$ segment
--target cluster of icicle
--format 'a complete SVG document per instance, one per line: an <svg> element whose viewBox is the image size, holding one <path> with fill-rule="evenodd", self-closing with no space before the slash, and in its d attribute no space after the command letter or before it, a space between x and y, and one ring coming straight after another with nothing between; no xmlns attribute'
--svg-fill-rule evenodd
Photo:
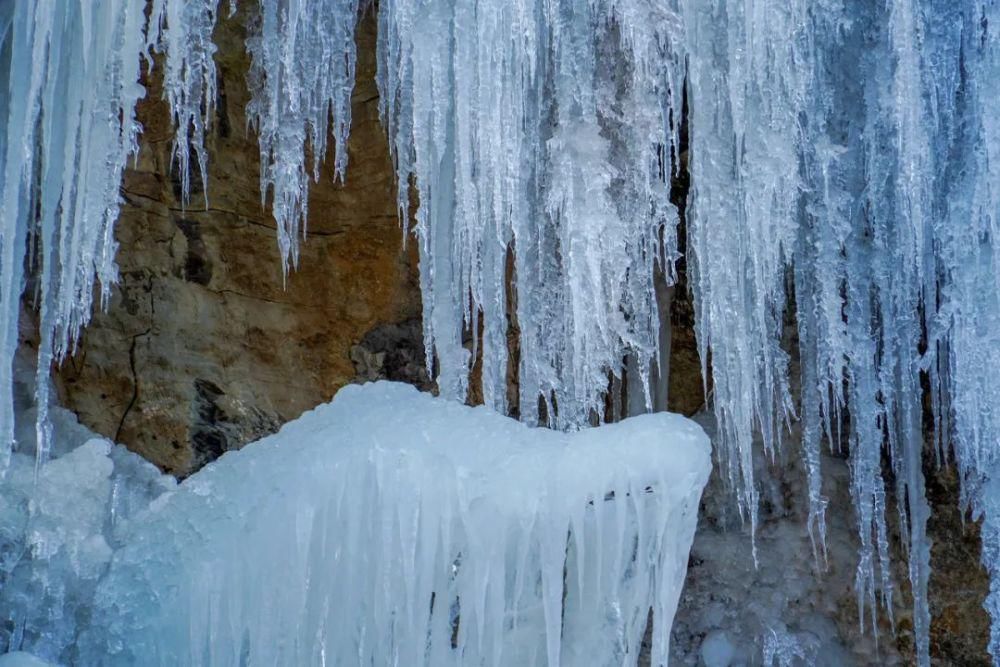
<svg viewBox="0 0 1000 667"><path fill-rule="evenodd" d="M14 0L0 4L0 290L0 355L0 439L0 471L6 468L14 438L13 401L13 361L19 338L19 317L22 297L30 298L39 311L38 394L38 463L46 457L50 439L48 417L49 367L71 353L93 310L95 284L99 284L101 305L106 304L117 275L114 227L119 214L122 177L129 158L137 155L140 126L135 117L136 102L146 94L140 80L143 64L151 68L153 51L168 52L164 86L178 131L174 155L187 193L191 145L204 178L206 168L205 135L213 114L216 76L211 35L215 22L215 1L192 3L176 0L155 0L148 15L144 3L131 0L45 0Z"/></svg>
<svg viewBox="0 0 1000 667"><path fill-rule="evenodd" d="M620 375L623 357L633 353L646 376L657 349L659 319L653 281L655 269L671 274L676 253L677 211L668 199L671 167L677 159L683 71L679 48L678 16L655 3L626 1L421 2L390 0L379 3L379 81L384 125L388 128L397 165L400 210L406 212L411 180L419 198L415 225L420 247L424 334L428 357L437 361L439 388L444 395L465 398L472 354L463 346L463 332L482 332L482 394L487 405L506 412L507 326L515 319L520 331L519 407L522 420L562 427L576 427L603 413L610 372ZM510 303L506 287L512 279L517 303Z"/></svg>
<svg viewBox="0 0 1000 667"><path fill-rule="evenodd" d="M811 505L809 525L822 557L825 504L819 467L821 446L849 442L861 551L856 584L861 608L891 607L883 448L888 448L910 566L918 656L928 662L928 510L922 479L925 404L932 408L934 449L939 459L953 452L963 478L964 501L984 520L984 560L993 573L1000 567L1000 497L992 493L1000 435L1000 243L994 240L1000 208L1000 119L993 108L1000 65L1000 7L986 0L952 3L929 0L592 0L382 0L378 5L380 102L398 172L400 212L416 208L427 353L444 396L465 398L470 365L481 355L483 397L496 410L506 411L509 330L517 330L519 413L526 421L573 429L603 417L609 387L628 363L642 378L656 377L662 304L657 302L656 274L673 279L678 216L667 195L678 167L684 86L688 107L691 190L687 204L687 256L702 358L711 378L721 461L752 526L757 506L751 451L756 438L770 451L792 418L801 419ZM9 375L29 235L42 322L41 371L68 351L89 314L95 276L106 299L115 277L113 228L122 169L136 146L139 61L155 46L166 50L167 93L178 129L177 162L187 180L190 143L204 178L206 137L214 94L210 31L218 10L216 0L158 0L148 26L140 6L123 0L17 0L0 5L4 90L0 91L2 198L0 429L10 441ZM260 18L251 31L251 119L261 138L262 195L272 201L283 258L293 263L307 212L307 189L333 133L335 174L344 177L358 0L258 0ZM798 341L800 409L793 408L787 338ZM993 594L988 607L1000 620L1000 596ZM788 336L786 314L795 313L796 336ZM990 648L1000 657L1000 622Z"/></svg>
<svg viewBox="0 0 1000 667"><path fill-rule="evenodd" d="M309 0L302 2L262 0L258 17L253 20L247 43L252 62L247 81L253 95L247 110L250 121L259 136L262 204L266 204L269 194L278 231L278 244L285 272L298 263L298 239L306 230L309 179L318 180L320 166L327 153L327 140L332 132L334 139L334 175L344 180L347 163L347 141L351 120L350 100L354 85L356 55L354 33L359 6L357 0ZM307 146L312 157L308 170L306 162Z"/></svg>
<svg viewBox="0 0 1000 667"><path fill-rule="evenodd" d="M965 501L985 518L985 563L1000 567L1000 523L989 492L1000 436L999 242L992 240L1000 211L1000 122L989 106L1000 70L1000 8L988 2L938 3L923 0L651 3L642 0L419 3L401 0L380 4L380 84L384 114L398 164L401 208L411 182L419 194L416 228L421 244L426 343L438 365L441 392L462 398L470 359L462 332L482 330L483 392L488 404L504 410L508 326L515 320L519 330L521 418L537 422L540 396L550 425L577 427L603 414L611 374L620 376L630 356L645 377L658 357L654 271L672 275L677 215L668 202L665 182L677 167L683 79L687 82L691 192L687 204L687 249L701 357L711 375L721 461L752 526L757 521L752 446L758 437L772 451L793 417L801 419L810 490L809 527L822 558L825 506L819 467L821 444L849 444L861 552L856 585L861 610L892 609L882 448L888 448L913 594L918 659L927 664L929 548L923 470L925 396L934 415L933 442L939 461L952 448L963 477ZM798 415L792 401L786 320L795 315L801 394ZM996 625L990 650L1000 655ZM1000 619L996 593L988 606Z"/></svg>
<svg viewBox="0 0 1000 667"><path fill-rule="evenodd" d="M1000 208L1000 127L995 112L1000 7L988 2L942 3L914 0L693 4L685 12L689 69L691 182L688 237L702 359L711 351L714 405L733 477L741 476L742 501L752 517L755 506L749 454L756 430L770 449L790 415L788 360L781 347L786 312L794 312L800 363L802 445L810 486L810 530L822 544L825 505L818 462L821 443L849 443L853 497L861 546L856 585L860 609L871 608L873 625L878 595L892 613L882 447L890 453L902 537L908 553L918 660L928 664L928 514L922 470L925 439L931 440L939 461L953 450L962 475L964 499L977 515L986 510L984 562L993 570L1000 564L990 550L997 537L993 494L981 492L994 474L1000 434L1000 340L997 333L1000 242L993 241ZM1000 625L995 623L990 652L1000 657ZM932 432L924 427L925 404L935 416ZM1000 615L994 593L987 605L996 620Z"/></svg>
<svg viewBox="0 0 1000 667"><path fill-rule="evenodd" d="M38 400L39 462L45 458L50 438L46 415L49 367L71 353L93 310L95 285L99 285L101 304L105 306L117 279L115 225L120 211L122 175L130 158L137 157L140 126L135 116L136 103L147 93L140 79L155 68L154 55L161 54L163 93L170 106L175 132L172 167L178 172L184 204L188 203L194 162L207 199L208 150L206 144L215 114L217 77L212 36L220 9L220 0L152 0L149 7L131 0L13 0L0 4L0 317L0 439L0 472L6 467L13 441L12 358L18 343L21 299L27 296L39 311ZM272 196L285 268L297 259L297 236L304 227L308 181L304 160L307 143L315 156L312 172L317 174L331 128L336 138L336 174L344 176L354 74L354 30L358 9L356 0L293 2L264 0L246 46L254 62L249 77L254 95L247 112L261 139L261 194ZM228 15L235 13L236 0L228 0Z"/></svg>

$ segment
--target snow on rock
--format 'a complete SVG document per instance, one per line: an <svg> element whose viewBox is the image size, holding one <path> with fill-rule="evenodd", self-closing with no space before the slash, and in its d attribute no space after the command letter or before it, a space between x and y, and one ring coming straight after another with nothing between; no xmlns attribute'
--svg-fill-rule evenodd
<svg viewBox="0 0 1000 667"><path fill-rule="evenodd" d="M677 415L655 414L573 434L531 428L481 407L471 408L422 393L406 385L383 382L343 388L333 401L286 425L279 433L219 459L158 500L132 529L97 591L92 625L79 644L83 661L119 664L490 664L635 665L650 610L653 614L653 660L665 665L671 624L685 575L701 492L710 471L708 438L697 424Z"/></svg>

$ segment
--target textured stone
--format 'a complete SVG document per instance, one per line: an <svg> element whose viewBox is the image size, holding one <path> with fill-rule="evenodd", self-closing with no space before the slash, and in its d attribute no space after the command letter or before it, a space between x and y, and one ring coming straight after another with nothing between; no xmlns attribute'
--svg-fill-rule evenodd
<svg viewBox="0 0 1000 667"><path fill-rule="evenodd" d="M148 93L138 109L144 130L137 164L126 173L122 193L125 203L117 229L121 278L105 313L97 314L81 340L80 353L66 362L57 377L62 399L90 427L128 445L168 472L183 476L223 453L274 430L283 422L324 401L357 375L350 351L371 331L403 321L411 332L416 321L417 353L409 362L423 366L419 339L420 300L413 243L406 250L395 206L394 174L384 132L378 120L375 83L375 25L368 15L358 31L359 58L346 184L335 184L326 168L310 193L308 238L302 245L300 266L283 281L272 216L260 202L258 142L246 121L248 57L243 48L247 13L254 3L240 3L240 13L229 19L223 11L216 33L220 96L217 116L209 139L208 210L199 176L193 173L191 204L182 206L179 180L170 167L171 127L156 68L147 80Z"/></svg>
<svg viewBox="0 0 1000 667"><path fill-rule="evenodd" d="M829 502L827 509L826 558L816 561L806 527L808 512L807 484L798 448L800 434L795 426L773 459L755 451L755 473L761 498L757 537L758 565L751 558L749 527L740 520L733 497L716 468L704 493L685 586L673 630L671 665L701 665L701 645L724 635L738 650L734 664L762 664L763 642L773 632L798 639L808 658L791 664L844 665L915 665L911 593L908 581L906 551L900 539L897 510L891 491L886 514L889 532L894 625L880 607L876 642L867 609L862 632L854 582L859 546L855 516L851 500L847 450L822 452L823 492ZM981 605L989 588L988 577L979 562L979 527L960 512L957 477L952 467L938 467L929 451L924 462L928 498L932 511L927 531L932 544L929 588L931 656L932 665L988 665L989 618ZM715 430L711 415L702 413L696 416L710 434Z"/></svg>
<svg viewBox="0 0 1000 667"><path fill-rule="evenodd" d="M853 584L858 544L849 494L850 485L848 464L843 455L823 455L824 491L830 502L827 513L826 558L817 561L805 526L808 514L806 480L797 448L797 433L792 433L785 448L772 460L757 449L755 472L761 499L756 543L758 563L753 561L749 528L740 518L734 500L717 466L704 493L686 581L673 630L671 649L671 665L703 665L702 644L725 637L734 649L734 664L761 665L767 638L794 638L806 656L793 665L908 665L906 649L907 636L899 621L907 612L908 600L899 595L893 599L898 631L895 637L884 613L879 616L879 635L877 643L868 617L861 632ZM711 416L703 413L696 417L711 435L715 429ZM894 586L906 572L893 571Z"/></svg>
<svg viewBox="0 0 1000 667"><path fill-rule="evenodd" d="M938 665L992 665L987 651L990 623L989 616L982 604L989 589L989 577L979 561L981 548L979 523L970 520L960 509L957 473L953 467L937 467L930 456L925 456L927 498L931 508L928 530L931 540L931 569L929 585L929 599L932 618L930 637L933 662Z"/></svg>
<svg viewBox="0 0 1000 667"><path fill-rule="evenodd" d="M435 391L435 385L428 375L425 363L420 320L409 320L401 323L383 325L373 329L366 334L359 344L352 346L350 353L351 359L355 366L357 380L361 382L383 380L383 379L411 384L424 391Z"/></svg>

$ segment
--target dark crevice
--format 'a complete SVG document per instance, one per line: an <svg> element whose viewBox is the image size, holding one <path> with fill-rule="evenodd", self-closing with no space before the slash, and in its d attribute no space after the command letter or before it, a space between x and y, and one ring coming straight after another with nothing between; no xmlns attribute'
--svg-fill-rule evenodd
<svg viewBox="0 0 1000 667"><path fill-rule="evenodd" d="M149 295L150 305L150 320L149 325L144 331L132 336L129 349L129 369L132 380L132 395L119 421L113 440L121 443L121 435L126 419L137 402L139 394L139 379L136 367L136 359L135 355L137 343L139 339L148 335L152 332L155 319L155 301L153 295L153 278L149 275L145 288Z"/></svg>

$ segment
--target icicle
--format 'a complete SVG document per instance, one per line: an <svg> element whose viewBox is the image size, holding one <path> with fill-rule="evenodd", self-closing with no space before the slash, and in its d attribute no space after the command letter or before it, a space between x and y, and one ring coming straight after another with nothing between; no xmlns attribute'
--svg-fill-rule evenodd
<svg viewBox="0 0 1000 667"><path fill-rule="evenodd" d="M944 377L932 378L932 386L939 385L938 395L950 411L950 434L962 482L962 496L977 518L982 517L982 561L991 576L990 593L985 604L992 618L989 650L995 661L1000 661L1000 550L997 527L1000 523L1000 412L995 408L1000 397L1000 238L1000 122L995 111L996 89L1000 68L1000 8L993 2L979 1L951 7L947 17L927 37L929 53L948 48L948 58L936 66L932 101L941 137L932 154L952 161L939 168L942 180L935 213L944 219L934 226L937 259L944 279L940 281L940 307L930 324L928 337L942 353L943 362L927 366Z"/></svg>
<svg viewBox="0 0 1000 667"><path fill-rule="evenodd" d="M149 29L147 33L147 46L165 54L164 93L169 103L175 132L173 144L173 162L179 170L183 205L189 204L191 151L193 150L201 179L206 209L208 205L206 133L210 130L216 112L217 76L214 58L216 47L211 37L217 20L219 0L153 0ZM229 7L230 16L235 10L235 0L230 0Z"/></svg>
<svg viewBox="0 0 1000 667"><path fill-rule="evenodd" d="M689 54L691 187L688 215L689 274L696 307L696 331L703 364L711 351L715 414L719 425L719 442L729 483L739 491L740 507L755 533L758 501L753 475L752 448L755 431L759 431L767 451L774 447L791 408L787 382L787 355L780 347L785 301L784 282L798 227L800 116L805 113L803 90L809 54L805 47L806 3L708 3L686 2L684 19Z"/></svg>
<svg viewBox="0 0 1000 667"><path fill-rule="evenodd" d="M344 180L347 166L347 141L351 120L351 94L353 90L356 64L354 33L358 12L358 0L260 0L260 18L251 26L246 46L252 61L247 83L252 96L247 108L248 120L259 136L260 146L262 204L269 198L278 229L278 241L284 272L297 265L299 235L305 236L308 208L308 179L319 180L320 166L326 157L328 136L332 132L334 140L334 177ZM307 150L312 158L307 170Z"/></svg>
<svg viewBox="0 0 1000 667"><path fill-rule="evenodd" d="M962 498L984 522L984 564L1000 578L996 544L1000 376L1000 123L994 109L1000 70L1000 11L993 2L742 0L592 0L384 0L379 3L378 84L398 180L397 206L406 217L415 191L426 353L443 395L464 400L481 329L484 401L506 412L509 318L520 328L519 407L524 420L571 430L602 419L607 386L621 383L627 363L631 413L650 409L649 376L661 350L656 272L673 279L678 216L667 196L670 173L678 163L682 81L688 85L692 190L688 210L689 265L703 368L711 373L721 464L753 532L758 514L752 448L756 439L770 452L793 415L785 339L786 309L794 302L801 377L802 444L809 489L809 528L818 558L823 551L825 511L820 462L823 440L836 447L846 423L860 548L856 585L862 615L892 608L883 452L890 454L902 538L908 547L918 662L928 664L928 511L923 489L924 387L929 386L937 454L950 442L962 477ZM11 381L24 283L36 279L40 315L38 452L44 458L49 365L69 352L91 312L95 279L105 301L115 277L113 232L123 165L136 148L139 59L153 47L165 54L165 89L177 131L174 154L186 203L192 158L206 183L205 137L214 115L216 75L211 38L219 0L154 0L148 28L139 3L13 0L0 4L0 361L0 469L12 442ZM358 0L262 0L247 46L252 58L248 115L261 138L261 193L272 203L285 270L296 263L307 216L309 178L317 179L332 131L334 176L345 178ZM458 592L437 573L410 574L446 593L427 622L431 632L450 632ZM398 514L384 519L399 531L391 545L411 551L430 538L413 527L421 515ZM623 556L597 532L593 580ZM484 652L495 634L465 625L455 640ZM498 606L497 591L472 582L477 618ZM296 537L297 555L329 546L308 525ZM345 528L362 540L370 529L344 517ZM364 634L359 645L374 659L382 649ZM205 623L219 623L231 611L213 608ZM1000 628L1000 605L994 595L988 603ZM1000 656L1000 630L994 629L992 651ZM350 564L364 573L387 564Z"/></svg>
<svg viewBox="0 0 1000 667"><path fill-rule="evenodd" d="M609 371L620 376L623 359L630 350L640 358L645 376L657 351L659 326L652 273L657 261L669 277L676 254L676 212L667 200L669 172L676 159L682 73L678 16L670 10L631 0L586 3L525 0L510 3L391 0L380 3L379 87L397 169L400 211L408 211L408 187L415 185L419 202L416 229L420 245L425 337L429 365L436 360L442 394L464 400L470 361L462 336L482 319L483 389L487 405L506 410L508 250L513 251L521 363L519 374L521 415L530 422L540 422L539 399L547 405L544 418L557 427L580 427L602 412Z"/></svg>
<svg viewBox="0 0 1000 667"><path fill-rule="evenodd" d="M987 380L1000 372L995 341L958 342L972 330L986 331L997 306L992 296L963 289L983 279L998 285L991 232L998 210L985 165L1000 136L988 134L995 115L979 107L978 89L997 74L996 56L990 54L991 8L907 0L872 3L852 1L803 7L765 2L683 3L689 58L692 191L688 231L702 360L711 355L716 410L729 478L754 524L755 504L750 443L758 432L768 449L787 412L785 357L780 348L786 269L792 264L802 377L803 452L809 480L811 536L821 539L825 507L819 472L820 440L835 441L838 421L849 416L853 495L861 544L857 581L859 606L870 609L873 628L878 598L891 617L892 597L882 453L886 448L892 461L901 533L908 546L918 663L928 664L928 508L923 489L923 371L931 388L938 438L953 438L969 498L992 465L997 429L984 423L982 397L1000 394Z"/></svg>
<svg viewBox="0 0 1000 667"><path fill-rule="evenodd" d="M25 279L26 237L29 232L36 238L40 320L37 393L39 410L37 455L43 461L48 447L48 375L51 362L70 352L92 312L94 282L99 280L104 303L117 276L113 227L119 213L119 189L126 159L137 151L138 126L134 114L135 103L145 92L138 82L140 58L144 50L145 19L142 6L123 0L95 4L78 0L55 0L43 3L20 1L4 3L7 14L0 13L0 25L8 29L3 42L2 88L9 97L0 106L5 113L0 120L4 152L0 182L0 220L2 244L0 259L0 301L4 310L0 346L3 356L0 375L0 429L3 433L3 465L13 441L11 405L11 365L18 340L20 298Z"/></svg>

